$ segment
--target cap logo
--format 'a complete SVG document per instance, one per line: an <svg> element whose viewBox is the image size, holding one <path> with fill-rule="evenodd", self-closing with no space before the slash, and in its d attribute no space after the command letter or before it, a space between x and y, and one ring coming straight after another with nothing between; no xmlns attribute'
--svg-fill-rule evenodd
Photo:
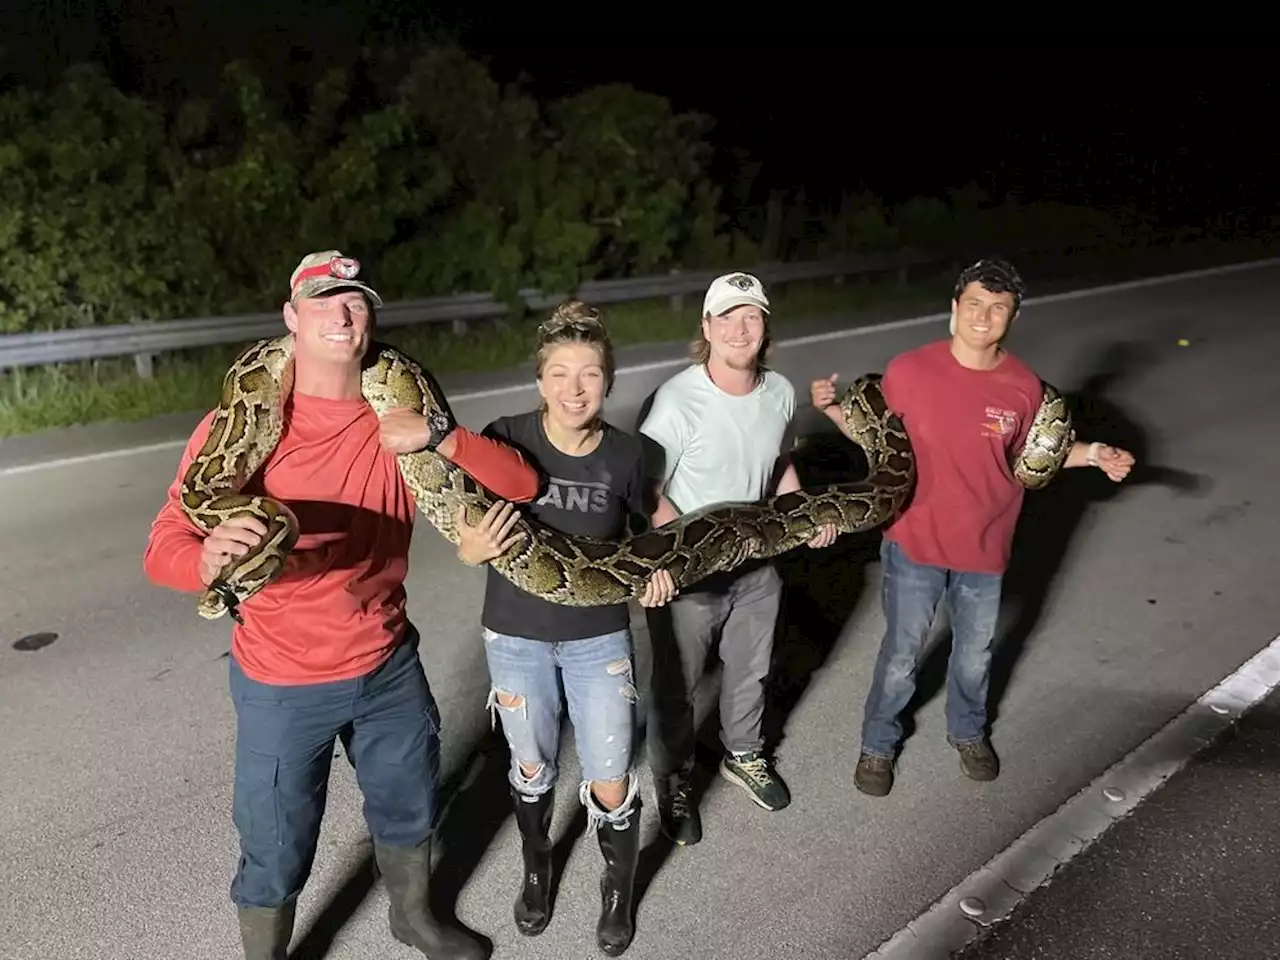
<svg viewBox="0 0 1280 960"><path fill-rule="evenodd" d="M359 260L349 257L336 256L331 258L326 262L305 268L297 272L292 287L295 292L300 288L304 281L319 277L331 277L346 281L353 281L358 275L361 267Z"/></svg>
<svg viewBox="0 0 1280 960"><path fill-rule="evenodd" d="M752 290L755 284L752 279L744 274L739 274L726 278L725 282L745 292Z"/></svg>
<svg viewBox="0 0 1280 960"><path fill-rule="evenodd" d="M344 257L334 257L329 262L329 271L332 276L346 280L354 279L360 272L360 262L354 258Z"/></svg>

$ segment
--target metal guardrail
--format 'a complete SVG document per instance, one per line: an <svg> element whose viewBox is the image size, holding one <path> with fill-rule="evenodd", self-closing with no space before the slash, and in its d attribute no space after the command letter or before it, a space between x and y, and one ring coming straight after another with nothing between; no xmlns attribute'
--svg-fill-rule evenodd
<svg viewBox="0 0 1280 960"><path fill-rule="evenodd" d="M139 376L151 377L153 357L166 351L249 341L275 335L283 329L280 311L248 315L195 318L25 333L0 337L0 370L108 357L133 356ZM770 285L808 279L831 279L897 270L947 260L949 255L917 251L898 251L825 261L761 264L749 270ZM464 332L468 321L496 318L509 314L509 307L488 294L472 294L386 303L377 314L380 328L450 322L456 332ZM591 303L606 304L670 297L673 310L683 309L683 296L702 293L720 269L583 283L574 294ZM530 288L519 293L529 310L545 310L566 297Z"/></svg>

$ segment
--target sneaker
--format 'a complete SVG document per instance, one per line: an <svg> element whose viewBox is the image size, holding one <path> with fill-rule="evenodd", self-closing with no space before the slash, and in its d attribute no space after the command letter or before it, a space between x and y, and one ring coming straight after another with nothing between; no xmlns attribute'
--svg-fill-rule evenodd
<svg viewBox="0 0 1280 960"><path fill-rule="evenodd" d="M700 814L692 800L689 774L678 773L667 778L655 778L655 791L657 798L661 832L674 843L681 846L689 846L698 843L702 837Z"/></svg>
<svg viewBox="0 0 1280 960"><path fill-rule="evenodd" d="M855 787L865 794L878 797L885 796L890 792L894 781L893 762L889 759L864 753L859 758L855 771Z"/></svg>
<svg viewBox="0 0 1280 960"><path fill-rule="evenodd" d="M992 781L998 777L998 760L986 739L977 741L962 743L951 743L959 755L961 767L966 776L976 781Z"/></svg>
<svg viewBox="0 0 1280 960"><path fill-rule="evenodd" d="M786 807L790 801L788 789L768 759L756 750L740 755L727 754L719 767L721 775L727 780L744 788L757 804L767 810L775 811Z"/></svg>

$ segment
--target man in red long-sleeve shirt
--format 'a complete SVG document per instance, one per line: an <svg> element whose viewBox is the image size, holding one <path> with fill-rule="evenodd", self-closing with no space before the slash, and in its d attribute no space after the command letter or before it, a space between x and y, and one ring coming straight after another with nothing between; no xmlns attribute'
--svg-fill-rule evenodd
<svg viewBox="0 0 1280 960"><path fill-rule="evenodd" d="M238 910L246 960L283 960L292 934L297 900L311 870L324 809L334 740L340 738L357 774L377 861L391 898L390 923L393 936L435 960L484 958L489 951L466 934L440 926L427 905L431 840L437 811L438 713L418 655L419 635L407 616L405 586L415 502L397 467L396 454L431 448L457 464L502 500L529 502L539 490L540 477L516 450L445 420L434 424L415 411L395 410L380 419L361 395L360 370L382 299L357 277L359 263L333 250L307 255L294 271L283 320L295 337L295 374L282 440L247 489L281 499L297 516L301 534L281 577L239 608L243 621L232 629L229 688L238 717L233 812L242 852L230 894ZM267 530L250 517L231 518L207 536L184 515L178 500L181 477L208 437L213 411L193 431L164 505L152 525L143 565L153 583L184 592L202 591L232 557L244 554Z"/></svg>

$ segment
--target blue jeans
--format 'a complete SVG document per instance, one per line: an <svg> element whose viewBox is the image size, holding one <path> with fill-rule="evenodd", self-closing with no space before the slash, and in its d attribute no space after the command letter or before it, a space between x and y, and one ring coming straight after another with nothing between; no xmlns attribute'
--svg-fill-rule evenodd
<svg viewBox="0 0 1280 960"><path fill-rule="evenodd" d="M364 815L374 841L391 846L417 846L429 837L436 823L439 758L439 715L418 655L418 635L411 625L405 639L386 662L371 673L355 679L298 686L268 685L251 680L230 657L230 692L237 715L233 817L240 838L241 858L230 892L236 906L275 907L297 898L311 872L327 796L327 788L336 739L340 737L364 798Z"/></svg>
<svg viewBox="0 0 1280 960"><path fill-rule="evenodd" d="M509 780L514 791L522 797L537 798L553 788L558 772L562 688L568 708L582 770L579 798L588 814L589 829L596 830L603 821L625 829L630 819L637 790L637 778L632 776L636 691L634 683L632 642L629 630L564 642L549 642L499 634L484 627L485 650L492 685L487 706L495 723L499 714L511 754ZM626 800L611 812L601 807L590 793L590 782L614 782L630 776ZM499 701L499 694L518 699L517 706L506 706ZM526 776L520 765L539 768L533 777Z"/></svg>
<svg viewBox="0 0 1280 960"><path fill-rule="evenodd" d="M887 625L865 706L862 736L862 753L892 760L903 733L899 717L916 690L916 673L924 641L932 625L938 605L945 595L950 615L952 643L948 666L946 714L949 741L956 744L980 741L985 737L990 664L1001 598L1002 576L955 571L911 562L897 544L887 539L882 542L882 600Z"/></svg>

